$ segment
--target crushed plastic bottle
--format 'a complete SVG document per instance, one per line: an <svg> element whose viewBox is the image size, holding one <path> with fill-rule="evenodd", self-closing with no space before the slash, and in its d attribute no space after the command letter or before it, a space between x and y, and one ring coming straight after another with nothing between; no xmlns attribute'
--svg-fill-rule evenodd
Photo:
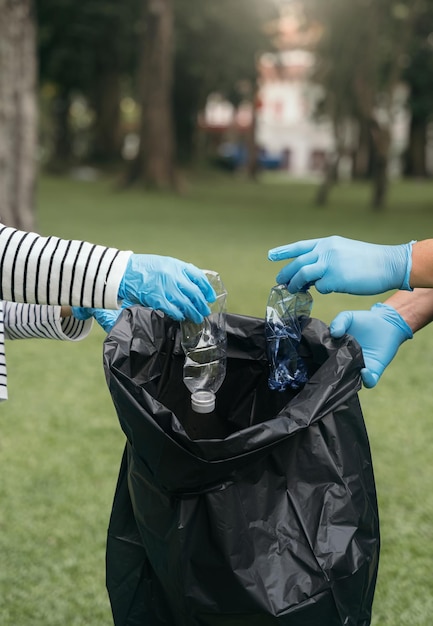
<svg viewBox="0 0 433 626"><path fill-rule="evenodd" d="M184 383L191 393L191 405L193 410L198 413L210 413L215 409L216 394L226 376L226 360L227 338L225 320L227 292L218 273L207 270L205 272L218 297L215 302L209 304L211 311L210 315L205 318L202 324L197 324L187 319L181 323L181 341L185 356L183 371L183 379Z"/></svg>
<svg viewBox="0 0 433 626"><path fill-rule="evenodd" d="M265 332L267 347L267 353L270 369L268 384L271 390L283 391L288 387L296 389L304 385L308 379L308 373L304 361L299 355L298 350L305 321L310 317L313 301L312 297L308 290L303 291L293 294L288 291L285 285L275 285L270 292L266 309Z"/></svg>

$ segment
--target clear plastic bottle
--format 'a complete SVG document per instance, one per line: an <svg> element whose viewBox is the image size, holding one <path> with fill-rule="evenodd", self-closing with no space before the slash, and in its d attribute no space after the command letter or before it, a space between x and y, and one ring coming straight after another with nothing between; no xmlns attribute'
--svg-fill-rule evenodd
<svg viewBox="0 0 433 626"><path fill-rule="evenodd" d="M209 304L211 312L200 325L188 320L181 323L181 339L182 347L185 353L185 360L183 370L183 381L191 393L191 405L193 410L198 413L211 413L215 407L216 393L224 380L226 372L226 356L227 340L225 320L227 293L218 273L206 269L206 274L217 295L216 302Z"/></svg>
<svg viewBox="0 0 433 626"><path fill-rule="evenodd" d="M298 353L298 349L305 321L310 317L313 300L308 290L303 291L293 294L288 291L285 285L275 285L271 290L268 300L266 312L265 331L267 346L267 353L270 369L268 383L271 390L285 391L287 386L295 389L300 387L308 381L308 375L306 367Z"/></svg>

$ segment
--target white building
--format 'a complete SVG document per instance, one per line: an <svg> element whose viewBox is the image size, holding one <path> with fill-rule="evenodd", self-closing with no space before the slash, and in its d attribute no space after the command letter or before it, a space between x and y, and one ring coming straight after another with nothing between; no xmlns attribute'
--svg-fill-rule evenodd
<svg viewBox="0 0 433 626"><path fill-rule="evenodd" d="M311 50L320 32L313 29L311 33L299 32L299 23L290 15L279 24L288 49L275 53L262 54L258 66L258 96L256 104L255 139L259 149L291 177L302 179L322 176L326 159L335 152L335 138L331 122L323 116L317 117L317 106L323 96L323 89L311 80L315 58ZM221 153L227 154L237 146L249 144L245 139L253 119L251 102L247 102L236 109L216 94L209 99L200 125L214 136L214 145L222 146ZM385 111L377 111L376 118L392 125L392 138L389 170L392 177L401 174L401 155L407 145L409 123L405 105L407 93L404 87L399 87L395 94L393 120L382 120ZM340 174L347 177L351 174L351 157L341 157L340 162ZM354 148L357 131L353 124L347 126L348 145Z"/></svg>
<svg viewBox="0 0 433 626"><path fill-rule="evenodd" d="M300 50L296 50L277 55L263 55L260 64L261 75L256 126L256 143L267 152L274 154L281 153L285 154L284 165L289 174L298 178L307 177L322 172L325 154L334 151L334 138L331 125L327 120L319 120L315 118L315 110L322 93L321 89L310 82L309 77L314 60L312 53Z"/></svg>

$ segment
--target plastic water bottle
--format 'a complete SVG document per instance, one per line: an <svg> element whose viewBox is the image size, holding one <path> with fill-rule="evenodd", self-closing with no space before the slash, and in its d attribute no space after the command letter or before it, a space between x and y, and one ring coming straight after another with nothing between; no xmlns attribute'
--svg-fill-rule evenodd
<svg viewBox="0 0 433 626"><path fill-rule="evenodd" d="M268 383L271 390L284 391L287 386L295 389L300 387L307 382L308 378L307 370L304 362L298 353L298 349L302 334L302 330L306 320L310 317L313 302L312 297L308 290L293 294L288 291L285 285L275 285L271 290L267 304L265 326L265 331L267 346L267 353L270 369Z"/></svg>
<svg viewBox="0 0 433 626"><path fill-rule="evenodd" d="M185 353L185 360L183 370L183 381L191 393L191 408L198 413L211 413L215 407L216 393L220 387L226 375L226 356L227 340L225 320L227 293L218 273L206 270L206 274L217 295L216 301L210 305L211 312L200 325L188 320L181 323L181 339L182 347Z"/></svg>

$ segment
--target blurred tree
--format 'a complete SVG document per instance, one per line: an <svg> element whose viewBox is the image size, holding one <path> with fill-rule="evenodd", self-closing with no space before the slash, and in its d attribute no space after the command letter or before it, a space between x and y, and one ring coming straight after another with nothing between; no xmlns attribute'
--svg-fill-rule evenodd
<svg viewBox="0 0 433 626"><path fill-rule="evenodd" d="M139 96L141 108L140 142L137 156L133 163L129 173L129 183L139 179L147 186L163 189L173 188L176 184L175 171L175 143L173 125L172 94L173 84L173 43L174 17L172 0L142 0L142 36L140 44L141 49L139 61Z"/></svg>
<svg viewBox="0 0 433 626"><path fill-rule="evenodd" d="M409 87L409 98L408 105L411 119L410 126L409 143L405 157L404 172L406 176L423 177L427 175L426 155L428 126L431 121L433 112L433 0L424 0L421 6L415 24L415 34L409 50L408 61L404 74L404 78Z"/></svg>
<svg viewBox="0 0 433 626"><path fill-rule="evenodd" d="M35 182L37 111L35 95L36 73L35 28L33 5L32 0L0 0L0 207L2 223L26 230L33 230L35 225L35 199L34 194Z"/></svg>
<svg viewBox="0 0 433 626"><path fill-rule="evenodd" d="M141 178L145 183L160 187L176 185L175 164L188 162L195 153L198 112L204 108L208 95L216 90L236 104L246 96L245 85L248 85L248 98L254 99L256 88L256 54L269 45L263 26L265 21L276 12L274 0L221 0L217 3L207 3L200 0L143 0L144 18L143 44L140 70L142 117L139 154L131 172L131 180ZM255 162L251 160L251 171L255 171ZM170 139L169 134L173 129L174 135ZM250 153L255 153L252 146Z"/></svg>
<svg viewBox="0 0 433 626"><path fill-rule="evenodd" d="M83 94L92 107L94 120L91 156L100 160L111 160L119 155L119 103L122 81L139 101L141 117L139 152L128 172L129 182L138 178L153 186L172 186L175 181L175 162L187 162L194 152L198 112L203 109L209 92L219 91L236 104L243 98L254 99L256 87L256 53L270 46L262 27L268 17L276 15L275 0L221 0L217 3L207 3L200 0L126 0L121 4L114 0L94 0L89 3L78 3L73 0L43 0L38 5L40 73L41 82L55 87L51 114L54 121L54 140L53 161L57 167L71 161L72 143L70 106L76 94Z"/></svg>
<svg viewBox="0 0 433 626"><path fill-rule="evenodd" d="M266 22L277 15L275 0L221 0L217 3L208 3L201 0L175 0L176 32L175 43L176 47L174 92L175 124L179 156L182 161L189 159L194 155L198 112L203 110L210 92L219 92L236 105L244 98L253 102L256 94L257 58L259 53L270 48L270 37L265 28Z"/></svg>
<svg viewBox="0 0 433 626"><path fill-rule="evenodd" d="M360 155L365 154L371 147L373 184L372 206L376 209L382 208L385 203L388 180L387 173L394 108L395 90L403 75L409 45L413 36L414 22L423 0L353 0L349 4L344 0L329 0L325 3L319 0L304 0L310 18L319 19L324 26L324 36L317 51L318 60L316 78L325 87L325 98L322 104L324 111L331 117L335 128L337 152L341 151L341 125L346 126L348 120L357 121ZM359 171L360 159L355 164ZM363 163L368 163L364 156Z"/></svg>
<svg viewBox="0 0 433 626"><path fill-rule="evenodd" d="M55 87L55 95L53 99L54 141L52 160L57 167L68 163L72 157L72 141L70 123L70 107L73 96L79 93L85 96L93 112L92 140L88 157L93 161L107 163L119 160L122 140L120 124L120 103L122 92L122 82L131 72L135 57L136 41L135 27L138 15L139 0L126 0L120 3L115 0L94 0L82 3L71 0L44 0L38 3L40 78L42 83L51 82Z"/></svg>

